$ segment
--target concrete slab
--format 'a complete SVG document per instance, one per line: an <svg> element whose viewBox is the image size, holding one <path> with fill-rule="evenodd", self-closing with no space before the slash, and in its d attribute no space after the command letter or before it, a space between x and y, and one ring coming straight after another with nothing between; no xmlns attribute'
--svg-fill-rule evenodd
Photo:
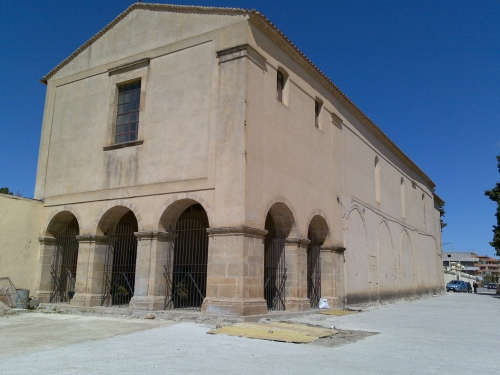
<svg viewBox="0 0 500 375"><path fill-rule="evenodd" d="M439 297L393 303L368 308L363 306L363 313L338 316L314 314L305 317L293 318L293 322L320 326L328 329L333 325L340 334L301 345L231 336L207 334L215 325L186 322L99 339L91 337L86 341L51 347L41 345L28 353L17 349L14 354L0 355L0 375L43 374L79 375L100 374L180 374L235 375L279 373L290 374L343 374L356 375L377 374L386 375L415 374L455 375L459 372L487 375L499 374L498 339L500 335L500 325L496 320L500 310L500 296L481 291L481 294L445 294ZM27 340L38 340L34 333L43 326L45 314L27 314L33 321L33 326L23 334ZM7 350L3 338L0 336L0 352ZM10 322L13 317L1 317L0 323ZM109 329L113 322L100 325L100 329ZM360 338L359 332L372 333ZM60 315L71 320L79 317ZM1 325L0 331L1 336L6 325ZM149 322L137 318L138 323ZM109 322L108 318L97 318ZM38 317L44 318L37 323Z"/></svg>
<svg viewBox="0 0 500 375"><path fill-rule="evenodd" d="M0 318L0 357L29 352L54 349L76 343L103 339L145 330L174 324L174 322L147 319L133 319L85 316L78 316L58 314L23 313Z"/></svg>
<svg viewBox="0 0 500 375"><path fill-rule="evenodd" d="M316 312L317 314L328 315L337 316L341 316L346 315L358 313L355 311L337 310L320 310Z"/></svg>

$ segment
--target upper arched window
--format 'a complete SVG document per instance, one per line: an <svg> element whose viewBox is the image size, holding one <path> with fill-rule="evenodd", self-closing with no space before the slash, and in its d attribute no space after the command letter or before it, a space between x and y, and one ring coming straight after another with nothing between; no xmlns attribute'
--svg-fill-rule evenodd
<svg viewBox="0 0 500 375"><path fill-rule="evenodd" d="M425 196L422 192L421 201L422 199L422 204L423 222L423 228L426 229L426 213L425 200Z"/></svg>
<svg viewBox="0 0 500 375"><path fill-rule="evenodd" d="M406 204L405 189L404 178L402 177L400 182L401 188L401 197L402 213L402 217L405 218L406 218Z"/></svg>
<svg viewBox="0 0 500 375"><path fill-rule="evenodd" d="M285 70L280 67L277 71L276 78L276 99L280 102L286 105L288 105L288 87L287 83L288 79L288 75Z"/></svg>

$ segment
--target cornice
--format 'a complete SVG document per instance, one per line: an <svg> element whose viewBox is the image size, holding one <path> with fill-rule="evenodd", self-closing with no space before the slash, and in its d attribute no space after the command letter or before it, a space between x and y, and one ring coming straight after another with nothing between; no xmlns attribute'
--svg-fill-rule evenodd
<svg viewBox="0 0 500 375"><path fill-rule="evenodd" d="M303 246L307 247L311 242L311 240L303 238L286 238L285 240L285 244L294 244L298 246Z"/></svg>
<svg viewBox="0 0 500 375"><path fill-rule="evenodd" d="M69 56L60 63L48 73L39 81L42 83L47 84L49 79L97 40L102 37L105 33L111 29L131 12L138 9L154 11L168 11L182 13L222 14L227 15L245 15L249 13L248 9L234 8L213 7L191 6L186 6L169 4L145 3L138 2L131 5L107 25L91 38L88 40Z"/></svg>
<svg viewBox="0 0 500 375"><path fill-rule="evenodd" d="M89 235L88 233L87 235L83 234L85 235L80 235L76 236L77 241L80 243L95 243L93 242L100 243L106 243L107 241L107 237L105 236Z"/></svg>
<svg viewBox="0 0 500 375"><path fill-rule="evenodd" d="M360 109L339 88L296 46L268 19L261 13L254 10L249 10L241 8L232 8L189 6L166 4L142 3L134 3L96 34L42 78L40 82L47 84L48 80L88 47L102 36L130 13L137 9L156 11L165 11L187 13L219 14L228 15L244 15L268 37L327 89L337 100L355 115L358 120L362 123L408 166L427 181L432 188L436 186L434 182Z"/></svg>
<svg viewBox="0 0 500 375"><path fill-rule="evenodd" d="M243 235L259 237L264 237L269 232L264 229L255 228L242 225L242 226L229 227L207 228L207 232L209 236L237 235Z"/></svg>
<svg viewBox="0 0 500 375"><path fill-rule="evenodd" d="M358 107L331 80L328 76L324 73L296 46L268 19L260 12L252 11L249 14L249 20L286 53L291 57L314 78L319 82L343 105L362 123L373 133L392 151L404 162L412 169L421 176L434 188L436 185L382 130Z"/></svg>
<svg viewBox="0 0 500 375"><path fill-rule="evenodd" d="M43 244L54 244L56 242L56 238L55 237L47 236L39 236L38 239L39 242Z"/></svg>
<svg viewBox="0 0 500 375"><path fill-rule="evenodd" d="M154 240L152 239L164 240L168 239L169 235L169 233L168 232L148 231L143 231L139 232L134 232L135 237L136 236L139 241L144 240Z"/></svg>

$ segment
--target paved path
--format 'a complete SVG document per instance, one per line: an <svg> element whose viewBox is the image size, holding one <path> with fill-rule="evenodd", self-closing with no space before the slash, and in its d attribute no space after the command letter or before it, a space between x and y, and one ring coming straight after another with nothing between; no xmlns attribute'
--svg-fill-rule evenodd
<svg viewBox="0 0 500 375"><path fill-rule="evenodd" d="M490 294L449 294L438 297L386 305L357 314L342 316L312 315L293 320L329 327L380 333L346 345L331 347L308 344L292 344L217 335L205 334L213 327L192 323L176 323L119 318L73 317L66 315L27 314L0 318L0 374L239 374L452 374L463 373L487 375L500 373L500 299ZM8 343L15 329L24 323L30 323L29 328L21 332L23 339ZM50 330L52 343L47 345L44 329ZM54 342L54 333L65 337L60 343ZM96 330L101 335L95 340ZM69 327L79 325L81 330Z"/></svg>

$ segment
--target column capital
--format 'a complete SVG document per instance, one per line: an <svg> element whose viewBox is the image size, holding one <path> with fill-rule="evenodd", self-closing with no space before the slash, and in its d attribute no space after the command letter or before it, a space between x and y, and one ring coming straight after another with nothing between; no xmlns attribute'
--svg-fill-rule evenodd
<svg viewBox="0 0 500 375"><path fill-rule="evenodd" d="M240 226L228 227L208 228L206 229L209 236L219 236L238 235L242 235L256 237L265 237L268 231L264 229L255 228L243 225Z"/></svg>
<svg viewBox="0 0 500 375"><path fill-rule="evenodd" d="M289 244L293 245L294 244L298 246L299 247L303 246L307 247L311 241L311 240L303 238L286 238L285 240L285 244Z"/></svg>
<svg viewBox="0 0 500 375"><path fill-rule="evenodd" d="M346 247L338 246L334 246L334 252L341 254L345 253Z"/></svg>
<svg viewBox="0 0 500 375"><path fill-rule="evenodd" d="M55 237L47 236L39 236L38 239L39 242L43 244L54 244L56 242L56 238Z"/></svg>
<svg viewBox="0 0 500 375"><path fill-rule="evenodd" d="M82 234L84 235L80 235L76 236L77 241L80 243L104 243L107 241L107 237L105 236L92 235L88 234Z"/></svg>
<svg viewBox="0 0 500 375"><path fill-rule="evenodd" d="M168 237L168 233L166 232L152 231L143 231L139 232L134 232L134 234L137 238L139 241L144 240L152 240L156 239L158 240L167 239Z"/></svg>
<svg viewBox="0 0 500 375"><path fill-rule="evenodd" d="M333 245L322 245L320 248L320 250L326 252L330 252L343 253L346 249L347 248L339 246Z"/></svg>

